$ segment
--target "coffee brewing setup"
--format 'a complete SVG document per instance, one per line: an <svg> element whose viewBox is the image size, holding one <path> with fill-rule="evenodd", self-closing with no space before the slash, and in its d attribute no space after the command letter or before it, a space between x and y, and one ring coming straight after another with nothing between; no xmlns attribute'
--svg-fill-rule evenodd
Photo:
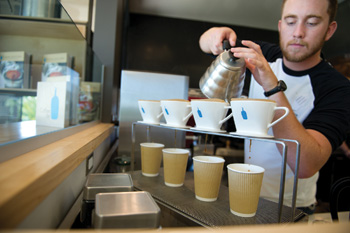
<svg viewBox="0 0 350 233"><path fill-rule="evenodd" d="M219 55L216 58L208 68L199 81L199 87L203 94L209 99L221 99L228 103L234 98L240 98L242 94L244 84L246 67L244 58L238 58L230 51L231 47L228 41L223 41L223 47L224 51ZM300 143L296 140L282 139L272 137L251 135L242 135L230 133L223 130L218 130L216 127L215 130L202 129L197 127L191 127L186 125L187 119L185 119L185 126L181 124L176 125L172 124L165 118L166 123L159 122L147 122L145 120L132 123L132 132L131 167L131 171L135 171L134 170L136 135L136 126L146 127L147 142L151 142L151 128L161 128L173 130L175 131L174 137L176 138L176 132L179 131L202 134L236 138L270 142L280 144L282 148L281 174L279 196L277 215L277 222L282 222L282 216L284 193L286 166L286 153L287 149L286 142L296 143L296 172L299 168ZM294 182L291 212L287 215L290 222L293 222L297 213L296 206L297 186L298 180L294 177ZM181 203L172 203L180 213L185 213L186 205L183 206ZM199 107L192 109L192 114L198 113L201 119L203 116L202 111L198 111ZM190 216L200 219L203 217L190 211ZM164 107L163 115L171 113ZM243 46L237 39L236 46L239 47ZM193 191L189 191L191 199L193 195ZM181 100L170 100L173 102L181 102ZM210 101L219 104L217 100ZM186 103L186 107L191 106L191 104ZM152 193L157 191L149 189ZM177 147L175 142L174 148ZM136 173L132 173L137 177ZM159 102L164 102L164 99ZM180 104L176 103L177 107ZM180 111L173 111L178 113Z"/></svg>

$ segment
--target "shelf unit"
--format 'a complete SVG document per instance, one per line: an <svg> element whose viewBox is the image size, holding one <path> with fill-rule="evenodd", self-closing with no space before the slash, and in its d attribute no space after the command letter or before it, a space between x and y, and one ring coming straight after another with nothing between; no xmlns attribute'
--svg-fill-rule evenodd
<svg viewBox="0 0 350 233"><path fill-rule="evenodd" d="M87 48L87 44L84 37L77 27L75 23L68 19L54 18L31 17L10 15L0 14L0 52L19 51L24 51L31 56L30 67L30 84L29 88L0 88L0 96L2 112L4 113L0 118L0 123L9 122L16 122L22 120L22 110L17 109L22 109L23 97L31 96L36 98L37 94L37 83L41 81L41 77L43 58L45 54L58 53L66 52L70 55L74 57L74 70L78 72L83 80L86 72ZM14 107L4 106L6 102L12 102L16 101L21 103Z"/></svg>
<svg viewBox="0 0 350 233"><path fill-rule="evenodd" d="M24 89L14 88L0 88L0 95L1 93L6 94L13 94L15 96L36 96L36 89L28 89L22 88Z"/></svg>
<svg viewBox="0 0 350 233"><path fill-rule="evenodd" d="M43 18L16 16L0 15L0 39L1 43L0 48L0 52L13 51L24 51L32 56L31 59L31 88L36 90L36 83L41 80L42 59L45 54L67 52L74 57L74 70L78 72L81 77L85 77L87 46L86 40L75 24L71 21L67 20L50 18Z"/></svg>
<svg viewBox="0 0 350 233"><path fill-rule="evenodd" d="M287 160L287 147L286 142L291 142L296 144L296 162L294 180L293 189L292 206L291 221L293 221L295 216L296 202L297 193L298 177L299 170L300 152L300 143L296 140L285 139L275 138L264 138L249 136L245 136L235 135L227 133L221 133L205 131L201 131L187 128L181 128L171 127L163 125L156 125L139 122L132 122L132 133L131 164L131 170L134 170L135 153L136 131L136 126L141 125L146 126L147 134L147 141L151 142L151 128L153 127L162 128L170 130L174 130L176 136L176 131L181 131L190 132L198 134L208 134L217 136L243 139L247 139L259 141L272 142L276 144L280 144L283 148L282 153L281 175L280 184L279 196L278 209L278 222L281 222L282 215L282 211L284 195L285 180Z"/></svg>

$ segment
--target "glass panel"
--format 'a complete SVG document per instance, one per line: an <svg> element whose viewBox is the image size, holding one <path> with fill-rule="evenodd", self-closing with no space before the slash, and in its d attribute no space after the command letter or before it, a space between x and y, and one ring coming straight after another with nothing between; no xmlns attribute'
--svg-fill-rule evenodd
<svg viewBox="0 0 350 233"><path fill-rule="evenodd" d="M99 120L102 93L101 86L103 79L103 65L88 45L85 39L87 24L83 23L75 24L65 10L57 0L0 0L0 133L1 137L0 146L9 142L16 141L16 138L10 137L11 124L16 125L18 131L18 123L26 121L30 123L20 125L28 126L32 122L30 127L46 127L51 131L55 131L90 121ZM20 136L17 140L39 135L30 133ZM58 101L56 106L53 101L57 96Z"/></svg>

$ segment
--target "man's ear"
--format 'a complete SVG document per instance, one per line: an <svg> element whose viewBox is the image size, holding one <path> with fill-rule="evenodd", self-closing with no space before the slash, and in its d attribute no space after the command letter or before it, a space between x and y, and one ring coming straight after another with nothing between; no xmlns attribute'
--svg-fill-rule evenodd
<svg viewBox="0 0 350 233"><path fill-rule="evenodd" d="M335 32L337 28L337 23L338 22L334 21L329 24L325 39L325 41L327 41L332 37Z"/></svg>
<svg viewBox="0 0 350 233"><path fill-rule="evenodd" d="M278 23L278 29L279 33L281 31L280 27L281 29L281 20L279 20Z"/></svg>

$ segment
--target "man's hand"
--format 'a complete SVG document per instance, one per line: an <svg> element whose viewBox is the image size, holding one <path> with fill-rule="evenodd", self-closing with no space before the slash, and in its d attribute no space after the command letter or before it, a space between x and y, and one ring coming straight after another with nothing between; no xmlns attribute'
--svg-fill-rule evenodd
<svg viewBox="0 0 350 233"><path fill-rule="evenodd" d="M231 50L234 54L235 57L244 58L246 62L246 65L253 75L256 81L262 86L265 91L269 91L276 86L278 80L264 56L259 45L251 41L243 40L242 44L248 48L243 47L239 47L231 48Z"/></svg>
<svg viewBox="0 0 350 233"><path fill-rule="evenodd" d="M203 52L207 53L211 53L215 55L217 55L223 52L223 41L225 40L229 40L231 46L234 46L237 37L235 32L230 28L226 27L213 27L208 30L202 34L199 41L200 47Z"/></svg>

